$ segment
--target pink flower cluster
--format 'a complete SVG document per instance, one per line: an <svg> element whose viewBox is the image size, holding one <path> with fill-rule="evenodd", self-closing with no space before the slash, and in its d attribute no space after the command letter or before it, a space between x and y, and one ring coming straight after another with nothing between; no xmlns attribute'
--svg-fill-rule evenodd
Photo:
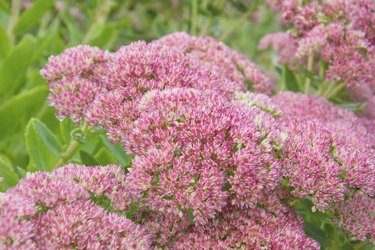
<svg viewBox="0 0 375 250"><path fill-rule="evenodd" d="M206 67L219 72L229 80L233 82L242 90L249 89L259 93L270 94L274 85L270 78L263 74L260 69L243 55L238 52L233 50L224 44L210 37L195 37L183 32L171 34L154 41L154 43L168 46L190 54L202 61Z"/></svg>
<svg viewBox="0 0 375 250"><path fill-rule="evenodd" d="M360 120L353 113L337 107L321 97L311 96L289 92L282 92L272 98L273 102L279 105L283 114L281 122L283 129L288 135L288 139L285 144L281 160L283 165L283 175L293 189L292 193L298 197L304 198L310 197L318 210L323 210L330 208L330 204L342 201L348 188L359 188L372 197L375 193L375 153L374 149L375 141L371 131L362 126Z"/></svg>
<svg viewBox="0 0 375 250"><path fill-rule="evenodd" d="M274 9L282 14L283 23L293 28L293 35L285 33L285 35L277 34L271 35L277 40L270 42L270 35L263 38L260 44L260 49L271 45L279 54L281 64L282 63L294 61L300 63L306 61L306 57L314 57L315 65L318 65L318 59L324 61L327 66L324 69L324 74L319 74L325 79L338 84L345 83L347 88L352 94L355 101L367 102L368 107L365 112L370 115L373 115L374 104L375 78L373 71L375 67L375 3L370 0L360 0L308 1L295 0L291 1L276 1L267 1ZM294 44L297 44L296 51L292 49L292 43L286 44L286 40L294 40ZM366 95L362 94L359 99L357 92L362 92L366 88ZM289 60L285 60L286 53L290 55ZM316 66L313 70L318 74L318 70Z"/></svg>
<svg viewBox="0 0 375 250"><path fill-rule="evenodd" d="M102 75L105 70L105 63L110 55L109 52L103 51L98 48L85 45L81 45L76 47L68 49L59 55L50 57L48 63L40 72L43 77L50 83L50 94L48 100L50 105L56 108L57 112L56 114L59 119L69 116L75 122L79 122L84 115L88 107L92 102L98 92L100 92L102 85Z"/></svg>
<svg viewBox="0 0 375 250"><path fill-rule="evenodd" d="M119 166L97 167L91 167L71 165L49 173L37 173L29 174L15 187L0 195L0 211L1 215L0 244L1 249L100 249L144 249L150 248L150 235L138 225L122 216L108 212L102 207L98 205L100 200L109 199L111 204L115 203L113 197L117 191L124 187L121 181L123 172ZM125 195L122 191L120 195Z"/></svg>
<svg viewBox="0 0 375 250"><path fill-rule="evenodd" d="M141 116L136 120L134 128L129 134L126 144L127 152L134 153L133 167L128 170L127 181L130 191L141 196L148 196L144 203L155 211L172 213L181 217L189 210L193 213L195 224L206 224L208 219L213 218L228 202L239 207L245 207L254 206L263 196L264 192L269 192L278 185L280 166L276 159L273 143L277 144L280 140L278 131L272 127L273 117L255 107L249 107L241 103L232 104L222 97L214 92L203 92L192 89L176 89L148 92L141 101ZM227 190L223 189L226 184Z"/></svg>
<svg viewBox="0 0 375 250"><path fill-rule="evenodd" d="M177 48L168 37L150 44L142 42L137 42L121 47L116 53L110 53L97 48L84 45L69 49L57 56L50 58L48 63L41 71L42 76L47 79L50 85L49 104L57 109L57 115L59 119L69 116L75 123L85 118L92 125L98 125L103 126L110 131L114 141L123 139L122 135L128 128L137 115L135 108L141 96L149 90L177 87L192 87L200 89L213 89L230 98L237 91L246 89L246 85L252 85L257 92L270 93L273 87L271 80L260 71L256 66L240 53L233 51L225 45L211 38L206 38L191 37L183 33L177 33L169 37L178 39L174 42L184 41L192 41L191 46L201 53L191 53L183 48ZM111 102L103 103L103 99L111 99ZM204 45L207 41L210 44Z"/></svg>
<svg viewBox="0 0 375 250"><path fill-rule="evenodd" d="M351 195L351 197L347 200L339 203L337 207L337 215L336 220L339 225L342 228L350 234L352 239L364 241L369 238L374 245L375 243L375 228L374 230L375 216L374 212L375 210L375 204L374 199L364 194L358 192Z"/></svg>
<svg viewBox="0 0 375 250"><path fill-rule="evenodd" d="M4 207L8 206L8 199L15 199L15 204L25 202L31 206L26 214L9 209L9 221L32 229L0 233L1 244L9 247L34 245L40 247L103 249L113 248L146 249L153 247L171 249L259 249L263 248L282 249L319 249L319 245L304 234L302 219L294 212L289 203L296 197L310 199L317 210L336 209L345 221L343 228L355 237L361 240L371 227L368 221L361 219L365 226L350 226L350 211L358 209L352 207L346 208L345 197L355 190L371 198L375 193L375 138L372 134L374 122L337 107L322 98L286 92L270 97L260 93L241 92L250 80L257 92L270 93L272 83L246 58L214 39L192 37L184 33L176 33L150 43L138 42L122 47L114 53L105 52L93 47L83 46L70 49L51 59L41 72L51 85L50 104L56 108L58 116L68 116L75 122L85 121L91 126L104 127L112 141L122 143L126 152L135 156L127 174L119 166L91 167L68 165L51 173L30 174L4 196ZM305 38L318 27L331 27L315 24L316 10L322 8L313 1L302 13L307 18L298 20L298 26L306 30ZM328 37L316 41L341 43L343 39L338 28ZM340 51L328 51L331 57ZM295 48L286 50L285 54L291 53ZM132 221L125 218L123 214L131 216ZM290 4L297 1L284 1Z"/></svg>
<svg viewBox="0 0 375 250"><path fill-rule="evenodd" d="M137 204L137 212L134 216L134 221L142 224L153 237L154 244L158 246L169 246L178 239L178 234L201 227L207 227L228 209L239 211L255 209L279 185L281 166L276 156L283 143L283 137L277 126L276 117L280 114L266 95L246 94L235 94L240 88L217 71L205 67L202 61L179 50L160 45L156 43L149 44L138 42L122 48L108 57L105 65L106 69L101 76L100 91L94 94L94 100L87 106L84 118L91 124L105 127L110 137L123 142L127 152L135 155L132 166L126 176L108 167L103 171L75 166L69 166L55 171L56 180L49 184L53 190L64 190L63 185L73 185L72 181L60 184L59 180L71 180L80 187L75 191L48 196L40 203L45 207L50 207L55 200L70 201L77 198L103 204L108 210L128 211L130 204ZM294 237L306 237L301 230L303 224L298 220L298 229L292 226L290 230L291 238L284 238L282 230L273 232L291 245L295 245ZM34 190L21 182L14 190ZM57 211L52 210L51 215L69 213L69 208L65 208ZM257 236L253 235L251 241L258 242ZM293 221L286 219L283 227ZM41 192L36 192L35 196L39 197ZM82 210L87 205L81 203ZM173 226L166 227L167 222ZM75 95L82 92L76 91Z"/></svg>
<svg viewBox="0 0 375 250"><path fill-rule="evenodd" d="M336 82L346 82L348 87L356 87L362 83L364 84L373 85L375 78L373 71L375 64L375 49L374 45L365 40L363 32L351 29L348 29L343 25L336 23L325 25L322 24L315 27L304 37L300 39L296 55L301 58L312 54L318 52L321 58L329 65L326 74L326 79Z"/></svg>
<svg viewBox="0 0 375 250"><path fill-rule="evenodd" d="M302 219L296 215L290 207L282 202L276 194L271 194L263 199L262 206L244 210L238 210L229 206L216 218L209 225L188 230L187 233L179 233L175 249L216 249L220 250L233 249L320 249L319 244L315 241L305 236L304 233Z"/></svg>
<svg viewBox="0 0 375 250"><path fill-rule="evenodd" d="M171 49L165 46L137 42L121 48L107 61L107 69L104 80L107 91L104 93L99 93L86 114L86 118L90 125L103 126L109 132L110 136L113 141L124 140L124 135L132 128L135 119L139 116L138 105L143 95L149 91L155 89L161 90L176 87L191 87L202 90L208 89L212 89L225 96L230 98L240 89L221 75L204 67L197 59L180 51Z"/></svg>
<svg viewBox="0 0 375 250"><path fill-rule="evenodd" d="M5 193L0 193L0 249L35 249L36 245L32 239L35 234L35 228L34 223L28 220L28 216L34 215L37 211L37 207L33 204L21 197L15 194Z"/></svg>

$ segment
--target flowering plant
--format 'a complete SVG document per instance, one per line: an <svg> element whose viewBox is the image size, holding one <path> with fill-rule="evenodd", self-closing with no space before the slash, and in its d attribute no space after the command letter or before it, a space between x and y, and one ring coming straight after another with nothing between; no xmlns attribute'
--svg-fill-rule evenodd
<svg viewBox="0 0 375 250"><path fill-rule="evenodd" d="M289 78L279 90L275 81L245 56L213 38L206 36L192 36L183 32L173 33L147 43L143 41L132 42L112 52L88 45L78 45L50 58L39 74L49 83L48 104L54 108L64 130L71 129L72 138L66 147L45 125L36 119L31 120L26 131L29 138L34 135L54 156L46 159L39 156L41 147L27 145L31 155L27 174L17 184L0 194L0 249L316 249L334 247L359 247L375 244L375 140L374 133L375 123L372 104L374 81L372 70L374 63L374 30L365 24L373 17L375 6L371 1L338 1L266 1L274 10L282 13L283 24L292 26L294 32L268 35L261 40L260 47L272 46L279 55L279 62L283 65L282 76ZM106 145L93 156L80 150L81 164L74 163L80 143L91 147L89 135L101 137L100 146ZM344 100L366 102L368 106L361 112L354 112L335 104ZM341 242L328 243L320 237L322 229L331 231L331 236Z"/></svg>

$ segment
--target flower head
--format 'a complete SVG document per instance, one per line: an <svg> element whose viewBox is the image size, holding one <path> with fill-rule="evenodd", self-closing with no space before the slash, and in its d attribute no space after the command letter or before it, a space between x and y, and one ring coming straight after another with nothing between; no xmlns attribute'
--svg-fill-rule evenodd
<svg viewBox="0 0 375 250"><path fill-rule="evenodd" d="M174 249L258 249L266 248L269 249L319 249L319 244L304 234L302 219L295 214L291 208L281 202L277 196L269 194L263 201L262 207L243 210L233 207L227 207L216 219L212 220L210 224L204 226L191 228L185 233L180 233L179 237L174 246Z"/></svg>
<svg viewBox="0 0 375 250"><path fill-rule="evenodd" d="M99 166L94 166L88 167L74 164L70 164L55 170L52 175L67 181L73 181L90 193L91 199L98 200L107 200L111 203L105 205L116 210L124 211L128 210L131 199L125 184L125 171L120 166L114 165L109 165L105 167Z"/></svg>
<svg viewBox="0 0 375 250"><path fill-rule="evenodd" d="M253 206L262 196L263 192L271 190L278 185L280 167L274 155L274 143L279 140L279 132L272 124L273 120L272 116L256 107L250 107L244 103L239 102L231 103L211 90L203 92L187 88L176 88L171 90L159 91L152 91L145 95L140 104L141 116L136 120L134 129L130 131L126 144L126 151L136 155L133 161L133 167L129 169L127 180L130 191L142 197L148 197L144 201L146 205L156 211L174 214L182 217L188 214L193 215L195 224L206 224L209 219L214 217L227 203L227 198L230 197L231 203L240 207Z"/></svg>
<svg viewBox="0 0 375 250"><path fill-rule="evenodd" d="M350 197L348 200L340 202L337 207L336 211L337 213L336 222L339 223L340 227L350 234L352 240L359 240L364 241L369 238L373 245L375 242L375 229L374 231L375 215L374 213L375 209L375 203L373 198L359 192L351 193Z"/></svg>
<svg viewBox="0 0 375 250"><path fill-rule="evenodd" d="M28 219L29 216L33 216L37 211L37 207L33 203L19 195L15 194L4 193L0 193L0 249L34 249L37 247L33 241L34 233L36 229L34 224L30 221Z"/></svg>
<svg viewBox="0 0 375 250"><path fill-rule="evenodd" d="M108 59L109 53L100 49L96 47L92 47L87 45L81 45L68 49L64 51L64 52L57 56L51 56L48 61L47 65L40 71L41 75L51 83L65 76L69 76L73 77L78 76L91 76L93 75L98 76L101 72L100 68L104 62Z"/></svg>
<svg viewBox="0 0 375 250"><path fill-rule="evenodd" d="M278 104L283 113L281 125L288 135L282 154L283 172L284 177L288 180L288 184L294 189L292 194L302 198L310 197L318 209L323 210L330 207L329 203L342 201L347 188L358 188L369 195L374 195L375 189L375 166L374 162L375 156L373 146L374 141L365 127L361 126L360 121L352 112L339 108L320 97L302 95L289 92L284 92L272 98L273 102Z"/></svg>
<svg viewBox="0 0 375 250"><path fill-rule="evenodd" d="M246 88L252 89L256 92L269 94L273 88L273 83L255 64L250 61L243 55L238 52L231 49L225 44L210 37L195 37L183 32L178 32L165 36L153 43L162 44L182 51L190 54L197 58L204 63L205 66L224 75L228 80L233 81L240 90L244 90Z"/></svg>
<svg viewBox="0 0 375 250"><path fill-rule="evenodd" d="M105 127L109 133L110 138L114 141L124 140L128 131L132 128L134 120L139 116L138 104L144 94L151 90L161 90L176 87L190 87L202 90L211 89L229 98L233 98L234 94L238 89L238 87L221 75L204 67L204 65L197 59L178 50L155 44L147 44L143 42L136 42L121 48L108 60L107 65L108 69L104 77L105 87L108 91L99 95L93 103L86 116L90 125L97 125Z"/></svg>
<svg viewBox="0 0 375 250"><path fill-rule="evenodd" d="M2 219L0 223L0 246L13 247L19 249L69 249L73 248L84 249L149 249L151 245L151 236L140 226L120 215L106 211L112 209L99 201L105 196L109 199L115 209L125 212L124 204L128 202L126 194L123 189L123 181L122 170L119 166L97 167L89 168L85 166L70 165L50 173L39 172L27 175L19 184L9 190L4 194L0 194L0 214Z"/></svg>
<svg viewBox="0 0 375 250"><path fill-rule="evenodd" d="M78 201L70 204L58 204L55 208L44 213L38 216L37 233L36 241L39 247L49 249L53 248L64 249L78 248L79 249L149 249L151 246L150 237L144 229L124 217L114 214L108 214L103 208L99 207L88 201Z"/></svg>
<svg viewBox="0 0 375 250"><path fill-rule="evenodd" d="M48 98L49 104L56 108L58 120L68 116L76 123L79 123L84 116L88 107L93 101L96 95L101 92L102 75L105 70L105 64L111 54L98 48L85 45L81 45L66 50L59 55L50 57L47 64L40 72L43 77L50 83L50 94Z"/></svg>

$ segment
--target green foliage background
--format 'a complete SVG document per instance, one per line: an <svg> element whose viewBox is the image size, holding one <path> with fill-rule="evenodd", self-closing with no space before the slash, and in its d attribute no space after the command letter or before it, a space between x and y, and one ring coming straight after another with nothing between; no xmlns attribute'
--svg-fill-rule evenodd
<svg viewBox="0 0 375 250"><path fill-rule="evenodd" d="M67 119L60 121L56 119L53 108L48 107L46 100L48 93L48 83L40 76L39 71L47 62L49 56L58 54L67 48L80 44L88 44L112 51L121 46L137 40L149 41L176 31L186 31L194 35L210 35L226 43L233 48L242 52L281 83L286 89L299 90L293 75L288 69L277 69L273 54L256 50L261 37L268 33L282 30L278 25L278 17L270 10L262 6L262 1L230 0L164 0L158 1L146 0L120 1L108 0L66 1L44 0L27 1L17 0L10 1L0 0L0 176L5 179L0 185L0 191L4 191L18 182L27 172L40 171L50 171L55 167L70 162L88 165L104 165L112 163L121 164L125 169L131 165L131 157L123 152L121 145L112 145L106 137L104 131L91 129L74 124ZM305 220L306 233L319 241L323 249L372 249L369 244L350 241L340 229L332 223L326 214L311 213L311 203L306 201L296 200L293 205Z"/></svg>

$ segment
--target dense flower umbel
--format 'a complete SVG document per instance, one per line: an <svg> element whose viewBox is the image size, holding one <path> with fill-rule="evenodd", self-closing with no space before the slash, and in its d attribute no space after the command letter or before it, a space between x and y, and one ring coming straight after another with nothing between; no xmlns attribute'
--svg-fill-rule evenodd
<svg viewBox="0 0 375 250"><path fill-rule="evenodd" d="M37 216L37 229L36 240L38 245L43 249L104 249L150 249L150 237L144 229L124 217L113 214L109 214L102 208L87 201L79 201L69 204L62 204L58 205L53 209L41 214Z"/></svg>
<svg viewBox="0 0 375 250"><path fill-rule="evenodd" d="M156 247L159 247L163 249L167 249L172 246L176 240L178 234L196 226L192 224L187 216L180 217L179 215L174 215L169 213L161 212L154 212L154 211L148 214L140 214L143 218L144 223L142 225L152 236L153 245Z"/></svg>
<svg viewBox="0 0 375 250"><path fill-rule="evenodd" d="M235 82L238 87L242 90L248 88L260 93L270 94L274 86L270 78L267 77L255 64L250 61L243 55L238 52L233 50L223 43L216 40L210 37L195 37L183 32L179 32L168 35L157 40L153 43L166 45L170 47L176 48L192 55L198 58L203 62L206 67L219 72L231 81Z"/></svg>
<svg viewBox="0 0 375 250"><path fill-rule="evenodd" d="M92 199L96 201L108 201L105 205L116 210L126 211L129 207L129 204L131 200L125 184L125 170L116 165L109 165L105 167L97 166L90 167L71 164L72 165L67 165L54 171L53 174L64 180L71 180L73 181L90 193Z"/></svg>
<svg viewBox="0 0 375 250"><path fill-rule="evenodd" d="M294 188L293 193L299 197L310 197L318 208L323 210L327 208L330 202L337 202L343 199L346 187L359 188L371 196L375 194L375 156L373 146L375 141L371 135L356 116L349 111L339 108L320 97L310 96L288 92L284 92L277 95L271 99L280 107L283 112L282 120L283 126L288 133L288 139L283 151L282 159L284 175L289 181L289 185Z"/></svg>
<svg viewBox="0 0 375 250"><path fill-rule="evenodd" d="M355 86L362 82L367 83L375 81L375 77L373 73L373 69L375 65L373 52L375 53L374 48L363 38L364 34L360 31L349 29L340 24L335 23L327 25L318 25L313 29L303 38L299 41L298 45L297 56L300 57L307 56L313 53L318 53L321 57L328 65L327 74L326 79L336 82L345 81L349 86Z"/></svg>
<svg viewBox="0 0 375 250"><path fill-rule="evenodd" d="M89 106L101 89L101 79L104 71L105 63L111 54L98 48L85 45L81 45L76 47L68 49L59 55L50 57L46 66L40 72L43 77L50 83L50 94L48 98L49 104L57 109L56 115L60 119L69 116L73 121L77 123L81 120Z"/></svg>
<svg viewBox="0 0 375 250"><path fill-rule="evenodd" d="M262 200L262 205L254 208L243 210L229 206L215 219L205 226L191 228L187 233L180 233L177 241L171 249L219 249L221 250L232 249L319 249L319 244L313 240L304 235L302 218L298 217L292 209L292 208L282 203L276 195L272 194L268 194L266 198Z"/></svg>
<svg viewBox="0 0 375 250"><path fill-rule="evenodd" d="M4 193L0 193L0 249L36 249L36 245L33 241L33 237L35 236L35 232L36 228L33 222L28 219L29 216L33 216L37 212L37 207L33 203L26 199L22 197L15 194Z"/></svg>
<svg viewBox="0 0 375 250"><path fill-rule="evenodd" d="M80 45L66 50L62 53L57 56L51 56L48 61L47 65L40 71L41 75L51 83L56 81L66 76L86 76L89 78L100 78L100 74L102 74L101 67L103 63L107 60L110 54L109 53L98 48L85 45Z"/></svg>
<svg viewBox="0 0 375 250"><path fill-rule="evenodd" d="M305 34L321 23L330 23L332 22L341 23L356 30L360 30L366 33L366 37L370 42L374 43L375 26L374 25L375 21L374 17L375 9L375 4L370 0L340 0L320 1L320 3L315 0L311 1L295 0L282 1L280 0L266 0L271 5L273 9L281 13L284 24L296 26L299 35Z"/></svg>
<svg viewBox="0 0 375 250"><path fill-rule="evenodd" d="M280 166L274 156L274 148L273 144L279 141L277 129L272 125L273 119L271 115L255 107L250 107L245 104L237 102L233 104L214 92L210 91L203 92L186 88L178 88L169 90L149 92L142 100L140 106L142 113L140 117L135 123L135 128L130 132L126 145L127 151L136 155L127 177L127 183L131 191L144 197L145 205L150 206L153 210L186 217L190 210L196 224L206 224L207 220L214 217L227 203L228 196L231 203L240 207L252 206L263 197L263 192L272 190L278 183Z"/></svg>
<svg viewBox="0 0 375 250"><path fill-rule="evenodd" d="M8 193L16 194L25 197L42 208L51 208L61 203L71 203L78 200L86 200L90 197L88 192L82 187L77 184L72 180L66 180L45 172L39 172L37 173L30 173L18 183L18 185L8 190Z"/></svg>
<svg viewBox="0 0 375 250"><path fill-rule="evenodd" d="M105 127L110 137L113 141L124 140L127 131L132 128L134 120L140 115L137 109L139 101L146 92L153 89L166 89L176 87L191 87L202 90L211 89L229 98L233 98L234 94L239 88L220 74L208 69L197 59L180 51L164 46L153 44L147 44L143 42L136 42L126 46L122 47L115 53L111 57L107 63L107 71L103 78L105 86L109 91L98 96L87 114L87 118L90 125L97 125Z"/></svg>
<svg viewBox="0 0 375 250"><path fill-rule="evenodd" d="M121 168L117 166L99 167L90 167L74 165L70 165L65 168L59 169L51 173L36 173L27 175L18 185L0 196L0 212L5 205L4 215L2 212L2 220L15 228L7 231L0 231L0 246L21 246L16 249L29 249L29 245L33 249L70 249L74 248L83 249L150 249L151 237L144 229L122 216L110 213L103 208L111 209L112 208L103 202L106 195L116 209L122 209L123 205L128 199L124 198L123 186ZM10 206L11 201L16 207Z"/></svg>
<svg viewBox="0 0 375 250"><path fill-rule="evenodd" d="M340 176L342 175L342 169L339 163L335 161L330 152L331 148L334 147L334 139L330 130L318 121L314 120L292 120L287 123L288 129L288 139L283 150L282 160L283 168L283 175L288 181L288 185L294 188L292 192L296 197L305 198L309 197L314 203L317 209L322 210L329 208L328 204L331 202L337 202L343 199L346 191L345 185Z"/></svg>
<svg viewBox="0 0 375 250"><path fill-rule="evenodd" d="M325 75L320 72L320 76L332 82L339 83L345 83L351 93L353 91L361 85L369 85L374 91L375 81L375 77L373 71L375 64L375 2L368 0L301 1L303 0L283 1L276 0L274 1L268 1L274 9L282 13L284 23L293 26L293 36L298 43L296 57L300 62L307 61L306 57L314 57L315 60L320 59L324 61L327 68ZM375 98L373 98L371 103L373 108Z"/></svg>
<svg viewBox="0 0 375 250"><path fill-rule="evenodd" d="M69 116L73 122L78 123L84 116L87 109L94 99L96 95L100 92L100 85L98 82L94 82L80 76L76 76L74 77L64 77L60 80L50 85L50 95L48 96L48 100L50 105L56 108L57 112L55 113L59 120L65 117Z"/></svg>
<svg viewBox="0 0 375 250"><path fill-rule="evenodd" d="M375 243L375 231L374 227L375 223L375 203L374 199L366 195L359 192L357 192L347 200L339 203L336 211L337 215L336 220L339 225L346 231L351 235L352 240L359 240L363 241L369 238L374 245Z"/></svg>

